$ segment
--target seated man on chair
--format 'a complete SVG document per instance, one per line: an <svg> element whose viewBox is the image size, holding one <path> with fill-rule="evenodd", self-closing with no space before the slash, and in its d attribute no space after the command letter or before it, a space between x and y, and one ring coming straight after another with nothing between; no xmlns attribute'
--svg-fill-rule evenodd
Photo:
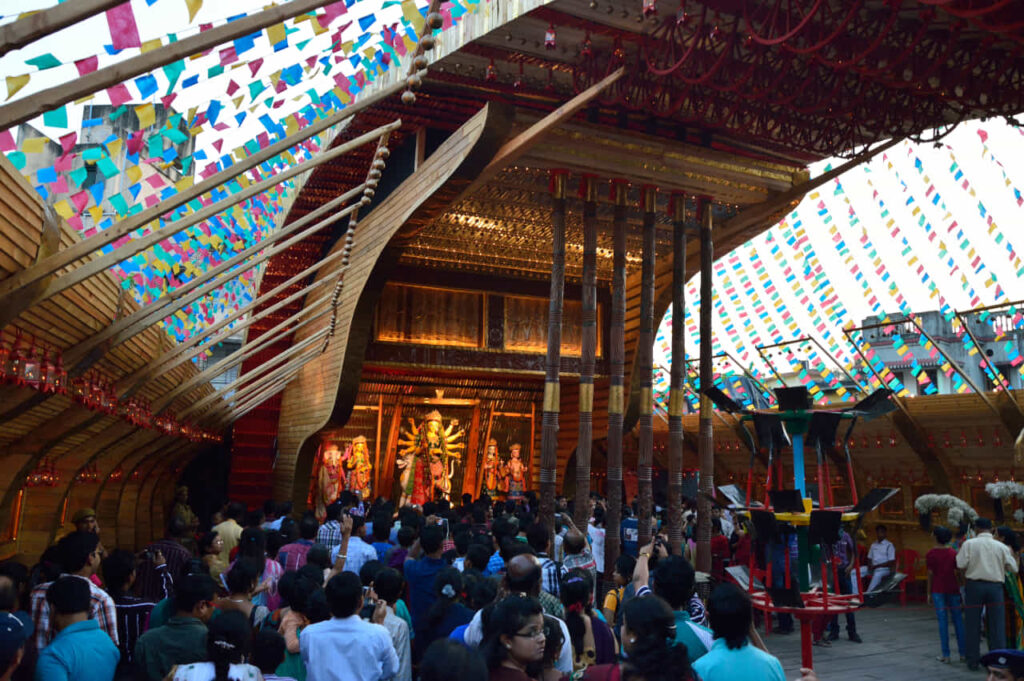
<svg viewBox="0 0 1024 681"><path fill-rule="evenodd" d="M895 565L896 559L894 546L887 538L887 528L881 524L876 527L877 541L872 544L867 555L867 566L861 566L861 577L872 575L866 592L874 592L886 578L890 576Z"/></svg>

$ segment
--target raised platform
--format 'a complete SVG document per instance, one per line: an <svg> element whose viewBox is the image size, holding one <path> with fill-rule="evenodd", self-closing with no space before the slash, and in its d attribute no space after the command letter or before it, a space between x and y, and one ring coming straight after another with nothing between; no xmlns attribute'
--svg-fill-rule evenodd
<svg viewBox="0 0 1024 681"><path fill-rule="evenodd" d="M947 665L934 660L940 653L937 618L931 606L916 604L905 608L897 606L863 610L857 612L857 629L863 640L862 644L852 643L846 638L845 618L840 615L841 637L829 647L814 648L815 670L821 681L944 681L985 678L980 672L970 672L964 663L959 663L954 632L950 625L950 646L954 663ZM781 660L788 679L799 678L800 654L800 638L798 633L783 636L773 635L766 639L769 650ZM988 651L983 640L982 653Z"/></svg>

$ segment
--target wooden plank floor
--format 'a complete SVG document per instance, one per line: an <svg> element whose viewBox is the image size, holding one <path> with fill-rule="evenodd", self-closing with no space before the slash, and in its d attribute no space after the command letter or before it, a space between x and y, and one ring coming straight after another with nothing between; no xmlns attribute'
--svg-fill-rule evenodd
<svg viewBox="0 0 1024 681"><path fill-rule="evenodd" d="M845 620L840 616L841 637L828 648L814 648L814 667L821 681L951 681L965 679L984 679L983 672L970 672L964 663L959 663L954 632L950 625L950 647L954 662L945 665L935 660L940 653L937 620L933 611L923 603L911 603L905 608L893 606L864 610L857 614L857 629L864 642L859 645L846 639ZM784 636L774 635L765 640L772 653L780 658L788 680L799 679L800 655L800 641L799 632ZM988 651L984 639L981 648L983 654Z"/></svg>

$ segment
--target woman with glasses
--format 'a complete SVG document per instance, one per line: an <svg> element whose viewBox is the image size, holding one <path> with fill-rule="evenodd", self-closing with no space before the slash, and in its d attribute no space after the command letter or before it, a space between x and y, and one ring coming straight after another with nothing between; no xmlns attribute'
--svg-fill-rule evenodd
<svg viewBox="0 0 1024 681"><path fill-rule="evenodd" d="M497 604L485 618L484 627L484 636L481 646L488 667L490 681L532 681L540 673L545 647L544 619L542 608L536 600L522 596L511 596Z"/></svg>

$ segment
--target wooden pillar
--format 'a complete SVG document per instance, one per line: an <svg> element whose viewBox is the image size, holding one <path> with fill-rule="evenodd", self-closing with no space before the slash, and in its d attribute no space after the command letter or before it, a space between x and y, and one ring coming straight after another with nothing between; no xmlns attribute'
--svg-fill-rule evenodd
<svg viewBox="0 0 1024 681"><path fill-rule="evenodd" d="M605 556L606 574L613 568L621 549L620 532L622 501L622 450L624 407L624 329L626 302L626 218L629 184L626 180L612 180L612 196L614 203L613 232L613 265L609 347L608 351L610 375L609 380L607 461L607 483L608 511L606 519L606 533Z"/></svg>
<svg viewBox="0 0 1024 681"><path fill-rule="evenodd" d="M555 170L551 175L552 211L552 261L549 309L545 383L542 422L542 435L539 478L540 496L540 520L553 530L554 526L554 505L557 459L557 438L560 403L560 358L565 266L565 236L567 171Z"/></svg>
<svg viewBox="0 0 1024 681"><path fill-rule="evenodd" d="M638 519L639 542L642 547L652 538L651 516L653 505L652 474L653 456L653 400L652 387L653 347L655 326L654 311L655 245L655 217L657 189L654 185L642 185L639 203L642 211L642 260L640 316L637 363L637 369L640 373L640 397L638 426L638 494L639 498Z"/></svg>
<svg viewBox="0 0 1024 681"><path fill-rule="evenodd" d="M597 234L597 177L586 173L581 179L580 193L583 200L583 251L581 361L579 393L579 409L578 438L576 456L576 502L574 506L574 522L578 528L584 528L589 520L589 504L593 426L594 375L597 333L596 269Z"/></svg>
<svg viewBox="0 0 1024 681"><path fill-rule="evenodd" d="M685 195L674 191L670 200L670 208L673 224L672 324L671 341L670 396L668 414L669 440L668 453L668 528L669 542L674 555L682 555L683 534L682 529L682 473L684 436L682 416L684 402L685 348L684 327L686 239L685 228Z"/></svg>
<svg viewBox="0 0 1024 681"><path fill-rule="evenodd" d="M714 449L712 416L713 405L708 397L702 394L700 398L698 451L699 461L699 480L696 570L711 573L710 539L711 535L711 500L714 494ZM700 227L700 296L699 329L700 333L699 364L700 387L702 391L713 384L712 367L712 274L713 255L711 197L701 196L697 200L697 214ZM704 598L710 589L709 583L700 586Z"/></svg>

